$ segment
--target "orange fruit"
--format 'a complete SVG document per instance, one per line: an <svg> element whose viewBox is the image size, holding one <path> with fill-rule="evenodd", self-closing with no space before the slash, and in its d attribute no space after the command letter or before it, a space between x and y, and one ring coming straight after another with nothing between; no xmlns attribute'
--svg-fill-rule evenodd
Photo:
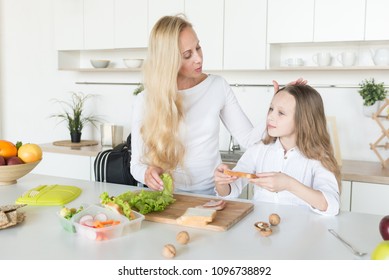
<svg viewBox="0 0 389 280"><path fill-rule="evenodd" d="M18 150L17 156L18 154L18 156L23 162L28 163L37 161L42 159L42 150L39 145L30 143L26 144L23 144Z"/></svg>
<svg viewBox="0 0 389 280"><path fill-rule="evenodd" d="M0 140L0 156L2 156L5 158L7 158L12 157L17 155L17 149L15 145L11 142L4 140Z"/></svg>

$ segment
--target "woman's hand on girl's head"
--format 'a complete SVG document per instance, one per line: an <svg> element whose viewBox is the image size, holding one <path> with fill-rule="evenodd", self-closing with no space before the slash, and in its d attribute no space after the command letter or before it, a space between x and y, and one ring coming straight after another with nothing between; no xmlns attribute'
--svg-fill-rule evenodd
<svg viewBox="0 0 389 280"><path fill-rule="evenodd" d="M283 173L279 172L266 172L262 173L256 173L257 177L258 178L252 179L251 178L249 182L254 184L267 190L273 192L280 192L286 190L287 190L290 185L290 181L291 177Z"/></svg>
<svg viewBox="0 0 389 280"><path fill-rule="evenodd" d="M289 83L286 85L306 85L308 81L304 79L301 77L296 80ZM274 92L276 93L279 89L280 88L278 82L274 80L272 81L274 88Z"/></svg>
<svg viewBox="0 0 389 280"><path fill-rule="evenodd" d="M148 167L145 173L145 184L150 188L154 190L160 191L163 190L163 182L160 176L163 172L163 171L161 168L153 166L148 166Z"/></svg>

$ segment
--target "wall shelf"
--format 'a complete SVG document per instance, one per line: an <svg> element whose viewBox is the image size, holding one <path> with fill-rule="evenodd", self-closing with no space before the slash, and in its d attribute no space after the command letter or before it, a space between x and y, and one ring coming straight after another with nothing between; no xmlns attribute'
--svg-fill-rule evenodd
<svg viewBox="0 0 389 280"><path fill-rule="evenodd" d="M141 68L60 68L57 70L62 71L70 71L87 72L140 72L141 70Z"/></svg>
<svg viewBox="0 0 389 280"><path fill-rule="evenodd" d="M388 49L388 41L351 41L349 42L316 42L294 43L272 43L268 44L268 50L267 54L268 58L268 70L285 70L289 71L294 70L298 71L305 70L309 71L316 70L389 70L389 65L375 65L372 58L376 50L383 48ZM330 66L320 67L314 61L312 57L318 53L330 53L332 58ZM344 67L338 59L338 58L342 52L351 52L355 54L356 60L353 66L348 67ZM294 66L288 65L288 60L300 59L304 62L304 66Z"/></svg>
<svg viewBox="0 0 389 280"><path fill-rule="evenodd" d="M306 70L310 71L314 70L318 71L335 70L345 71L354 70L389 70L389 66L355 66L351 67L333 66L324 67L314 66L303 66L295 67L291 66L289 67L272 67L268 70L285 71L299 71Z"/></svg>

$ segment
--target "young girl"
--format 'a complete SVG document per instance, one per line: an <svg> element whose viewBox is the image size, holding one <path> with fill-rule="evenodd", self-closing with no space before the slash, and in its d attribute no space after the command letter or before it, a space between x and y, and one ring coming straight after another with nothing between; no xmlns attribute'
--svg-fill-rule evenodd
<svg viewBox="0 0 389 280"><path fill-rule="evenodd" d="M315 212L325 215L337 215L339 211L340 175L340 170L336 161L327 128L323 104L320 94L314 89L307 85L290 85L281 89L274 95L268 111L266 133L263 140L248 149L241 158L233 170L241 172L256 173L256 178L250 179L240 178L223 174L229 168L223 164L219 165L215 172L216 191L218 195L233 198L239 196L244 186L248 183L254 184L254 200L308 206Z"/></svg>

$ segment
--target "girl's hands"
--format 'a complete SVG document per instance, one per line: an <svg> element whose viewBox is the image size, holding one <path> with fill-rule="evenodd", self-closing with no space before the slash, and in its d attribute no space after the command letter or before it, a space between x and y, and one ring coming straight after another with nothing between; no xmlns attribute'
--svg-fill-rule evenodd
<svg viewBox="0 0 389 280"><path fill-rule="evenodd" d="M291 177L283 173L279 172L265 172L263 173L258 173L256 174L258 178L252 179L250 179L250 183L252 183L272 192L280 192L286 190L288 190L288 187L292 186L293 180L295 180Z"/></svg>
<svg viewBox="0 0 389 280"><path fill-rule="evenodd" d="M303 77L302 79L301 77L296 80L289 83L286 85L306 85L308 81L303 79ZM279 85L277 81L273 80L272 82L274 87L274 92L276 93L279 89Z"/></svg>
<svg viewBox="0 0 389 280"><path fill-rule="evenodd" d="M163 190L163 182L160 176L163 172L163 171L161 168L153 166L148 166L148 167L145 173L145 184L150 188L154 190L161 191Z"/></svg>
<svg viewBox="0 0 389 280"><path fill-rule="evenodd" d="M225 164L220 164L216 169L214 173L214 177L216 189L219 195L224 196L229 195L231 190L229 184L236 180L238 178L234 176L230 176L223 173L224 171L229 169L227 165Z"/></svg>

